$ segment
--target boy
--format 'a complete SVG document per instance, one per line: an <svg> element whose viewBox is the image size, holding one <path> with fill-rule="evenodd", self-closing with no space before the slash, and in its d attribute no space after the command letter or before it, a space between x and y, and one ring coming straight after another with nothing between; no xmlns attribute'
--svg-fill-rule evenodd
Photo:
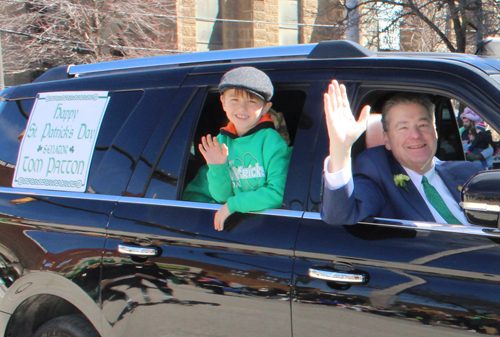
<svg viewBox="0 0 500 337"><path fill-rule="evenodd" d="M271 81L265 73L253 67L238 67L226 73L219 84L220 99L229 122L216 138L209 135L203 137L199 149L208 164L202 167L186 189L183 196L183 200L224 203L223 207L215 214L214 229L221 231L228 216L235 212L262 211L273 208L281 208L291 152L287 144L274 128L274 123L268 112L272 105L270 101L274 91Z"/></svg>

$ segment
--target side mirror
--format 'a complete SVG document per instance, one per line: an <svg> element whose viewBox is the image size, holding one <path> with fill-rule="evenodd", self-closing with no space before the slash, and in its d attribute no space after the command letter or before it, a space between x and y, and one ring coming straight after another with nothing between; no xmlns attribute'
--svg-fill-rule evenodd
<svg viewBox="0 0 500 337"><path fill-rule="evenodd" d="M462 200L461 205L464 210L466 218L471 224L484 227L496 228L500 228L499 224L500 208L500 170L496 170L492 171L487 171L478 173L470 179L462 189Z"/></svg>

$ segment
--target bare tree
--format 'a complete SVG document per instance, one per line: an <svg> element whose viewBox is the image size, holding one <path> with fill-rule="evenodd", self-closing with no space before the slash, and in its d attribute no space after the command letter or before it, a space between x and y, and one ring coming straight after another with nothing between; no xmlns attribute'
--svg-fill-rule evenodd
<svg viewBox="0 0 500 337"><path fill-rule="evenodd" d="M400 10L398 14L394 17L394 21L399 22L403 28L418 28L417 34L425 38L430 44L431 48L439 48L444 51L457 52L473 52L478 44L484 37L497 35L498 29L498 15L494 13L497 9L497 0L402 0L398 6L398 1L391 1L393 5L397 5Z"/></svg>
<svg viewBox="0 0 500 337"><path fill-rule="evenodd" d="M400 45L409 47L411 51L433 51L470 52L474 51L479 41L488 36L496 36L500 27L500 0L357 0L357 4L353 6L353 0L339 0L344 9L344 15L342 19L330 23L337 25L341 23L347 26L350 22L351 12L358 11L360 17L359 22L361 35L365 40L361 42L366 45L379 47L390 42L381 40L396 37L403 40Z"/></svg>
<svg viewBox="0 0 500 337"><path fill-rule="evenodd" d="M42 72L50 68L67 64L77 64L158 55L174 51L175 29L172 28L175 18L175 2L158 0L32 0L25 1L17 0L1 0L0 5L0 27L2 34L4 69L6 73L20 72L28 69Z"/></svg>

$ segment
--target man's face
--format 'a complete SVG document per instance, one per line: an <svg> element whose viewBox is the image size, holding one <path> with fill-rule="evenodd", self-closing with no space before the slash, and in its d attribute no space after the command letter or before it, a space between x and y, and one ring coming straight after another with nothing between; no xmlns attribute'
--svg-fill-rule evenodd
<svg viewBox="0 0 500 337"><path fill-rule="evenodd" d="M391 151L398 162L404 166L418 173L423 174L430 170L433 164L432 159L436 153L437 145L437 135L434 124L424 107L416 103L396 105L390 109L387 116L389 122L388 127L388 131L384 133L385 147Z"/></svg>
<svg viewBox="0 0 500 337"><path fill-rule="evenodd" d="M262 115L268 112L272 104L269 102L266 103L261 99L242 90L228 89L221 97L223 108L228 118L234 125L239 136L244 134L255 126L260 120Z"/></svg>
<svg viewBox="0 0 500 337"><path fill-rule="evenodd" d="M463 121L463 125L465 129L469 130L472 124L470 120L466 118L464 118Z"/></svg>

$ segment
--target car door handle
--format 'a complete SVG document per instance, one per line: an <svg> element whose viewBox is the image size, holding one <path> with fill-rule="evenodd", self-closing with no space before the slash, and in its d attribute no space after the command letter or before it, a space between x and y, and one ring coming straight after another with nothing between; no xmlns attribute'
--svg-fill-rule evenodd
<svg viewBox="0 0 500 337"><path fill-rule="evenodd" d="M148 257L157 256L160 254L160 250L158 247L150 246L141 246L129 244L119 244L118 247L118 251L123 254L141 257Z"/></svg>
<svg viewBox="0 0 500 337"><path fill-rule="evenodd" d="M367 277L363 274L358 274L350 272L343 272L327 270L323 270L314 268L309 268L309 276L313 278L334 282L338 282L354 284L363 284L367 282Z"/></svg>

